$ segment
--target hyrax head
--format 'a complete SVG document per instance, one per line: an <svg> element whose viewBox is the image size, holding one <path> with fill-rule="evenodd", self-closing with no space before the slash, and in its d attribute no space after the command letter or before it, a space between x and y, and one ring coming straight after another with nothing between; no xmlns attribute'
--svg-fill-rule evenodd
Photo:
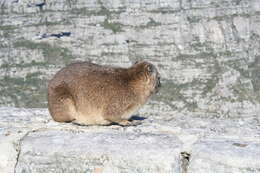
<svg viewBox="0 0 260 173"><path fill-rule="evenodd" d="M152 64L146 61L137 61L132 67L136 69L138 74L139 79L143 80L145 84L147 87L145 88L149 89L151 94L156 93L158 92L160 87L161 87L160 76L160 75L156 67Z"/></svg>

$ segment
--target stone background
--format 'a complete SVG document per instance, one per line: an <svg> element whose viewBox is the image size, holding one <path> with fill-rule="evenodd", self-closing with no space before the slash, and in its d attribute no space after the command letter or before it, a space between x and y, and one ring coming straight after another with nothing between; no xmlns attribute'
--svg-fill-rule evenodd
<svg viewBox="0 0 260 173"><path fill-rule="evenodd" d="M162 77L162 91L146 105L152 113L171 112L175 114L181 113L204 117L250 117L259 115L260 103L260 2L256 0L109 0L56 0L52 1L36 0L0 0L0 106L29 107L46 107L46 91L47 81L62 67L71 62L79 60L88 60L101 64L109 64L127 67L137 60L144 59L153 63L158 67Z"/></svg>
<svg viewBox="0 0 260 173"><path fill-rule="evenodd" d="M260 173L260 21L260 0L51 0L0 0L0 173L70 173L75 172L100 173ZM140 125L127 127L113 126L79 126L69 123L57 123L52 120L47 110L46 93L47 81L61 68L72 61L87 60L101 64L107 64L127 67L137 60L149 60L158 67L162 77L162 89L139 112Z"/></svg>

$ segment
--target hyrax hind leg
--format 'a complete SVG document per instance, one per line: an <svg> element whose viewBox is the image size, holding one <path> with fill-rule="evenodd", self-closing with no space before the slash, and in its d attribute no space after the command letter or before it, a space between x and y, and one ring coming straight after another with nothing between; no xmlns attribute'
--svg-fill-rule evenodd
<svg viewBox="0 0 260 173"><path fill-rule="evenodd" d="M75 119L74 117L76 113L75 103L73 99L73 98L64 84L63 84L54 88L50 87L48 89L48 105L50 113L52 117L55 121L62 122L70 122L74 120Z"/></svg>

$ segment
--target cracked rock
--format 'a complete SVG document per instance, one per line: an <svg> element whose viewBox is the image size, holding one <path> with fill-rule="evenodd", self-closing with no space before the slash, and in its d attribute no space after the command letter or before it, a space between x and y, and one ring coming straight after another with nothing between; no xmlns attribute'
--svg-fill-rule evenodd
<svg viewBox="0 0 260 173"><path fill-rule="evenodd" d="M152 115L141 118L136 115L133 119L136 121L141 121L140 125L135 126L123 127L115 125L109 126L80 126L69 123L58 123L51 120L47 109L22 109L21 108L0 108L0 169L7 173L22 173L26 172L41 173L87 172L88 173L119 173L123 172L136 173L204 173L217 170L217 173L225 173L228 171L232 173L244 173L259 172L260 141L259 124L253 119L241 119L237 120L221 119L199 118L186 115L177 115L173 118L169 118L167 114L159 116Z"/></svg>
<svg viewBox="0 0 260 173"><path fill-rule="evenodd" d="M223 172L236 173L240 172L247 173L260 173L260 143L252 141L242 141L238 142L237 140L227 140L212 139L210 140L204 140L197 143L193 146L190 162L188 169L188 173L218 173Z"/></svg>
<svg viewBox="0 0 260 173"><path fill-rule="evenodd" d="M139 172L148 173L156 172L167 173L177 173L179 169L179 165L180 141L173 135L168 135L138 134L123 132L112 132L98 133L94 132L76 133L66 131L46 130L28 135L22 142L22 149L20 155L19 162L16 168L16 173L29 172L60 172L63 170L64 173L75 172L87 172L91 173L96 169L103 169L102 173L109 173L124 172L135 173Z"/></svg>

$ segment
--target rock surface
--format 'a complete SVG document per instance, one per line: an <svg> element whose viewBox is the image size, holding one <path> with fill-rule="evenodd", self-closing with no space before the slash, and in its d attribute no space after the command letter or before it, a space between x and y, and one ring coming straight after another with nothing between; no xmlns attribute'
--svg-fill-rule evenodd
<svg viewBox="0 0 260 173"><path fill-rule="evenodd" d="M231 173L244 172L248 173L255 172L260 172L260 161L259 163L260 155L260 145L259 141L257 142L251 141L231 140L227 139L223 140L224 139L218 140L214 139L212 140L202 141L194 145L192 152L192 156L190 161L189 170L191 172L208 173L227 172Z"/></svg>
<svg viewBox="0 0 260 173"><path fill-rule="evenodd" d="M150 61L158 66L163 80L163 88L159 95L153 99L159 102L150 105L152 111L163 110L175 110L179 112L207 117L247 117L259 115L260 89L260 5L259 0L198 0L194 1L188 0L154 0L150 1L136 0L58 0L54 1L36 0L0 0L0 105L5 106L28 107L46 107L46 90L47 80L64 65L73 61L88 60L101 64L117 65L127 67L136 60L143 59Z"/></svg>
<svg viewBox="0 0 260 173"><path fill-rule="evenodd" d="M234 173L260 173L260 167L259 161L260 151L260 123L254 118L233 119L209 118L208 119L195 117L188 115L186 117L176 115L173 119L171 115L142 117L134 117L135 121L141 121L141 125L127 127L123 127L115 125L109 126L80 126L69 123L57 123L52 121L46 109L26 109L1 107L0 112L0 169L5 173L46 173L66 173L72 172L101 173L201 173L212 172L225 173L229 172Z"/></svg>
<svg viewBox="0 0 260 173"><path fill-rule="evenodd" d="M98 173L211 173L260 173L260 61L260 0L145 0L58 0L54 1L38 0L0 0L0 106L11 106L0 108L0 172L9 173L75 172ZM105 126L81 126L52 122L47 109L27 109L10 107L46 107L46 90L47 82L60 68L73 61L86 60L101 64L107 64L127 67L137 60L145 59L158 66L162 79L162 87L158 95L155 96L137 113L142 124L135 127Z"/></svg>

